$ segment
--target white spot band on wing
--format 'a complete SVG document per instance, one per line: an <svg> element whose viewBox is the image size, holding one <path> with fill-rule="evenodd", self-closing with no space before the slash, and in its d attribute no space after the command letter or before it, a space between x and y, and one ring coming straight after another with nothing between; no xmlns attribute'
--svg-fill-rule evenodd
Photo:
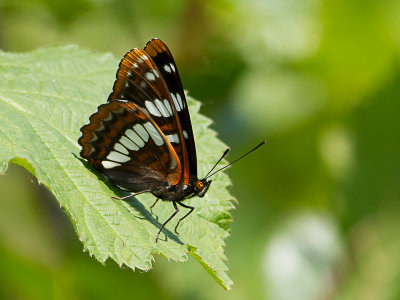
<svg viewBox="0 0 400 300"><path fill-rule="evenodd" d="M145 101L145 105L150 114L155 115L153 116L161 117L161 115L159 111L151 101Z"/></svg>
<svg viewBox="0 0 400 300"><path fill-rule="evenodd" d="M121 164L115 162L107 161L103 161L102 163L103 167L107 169L114 168L114 167L121 166Z"/></svg>
<svg viewBox="0 0 400 300"><path fill-rule="evenodd" d="M145 143L139 135L132 130L131 129L127 129L125 133L126 136L133 142L140 147L142 147L146 144Z"/></svg>
<svg viewBox="0 0 400 300"><path fill-rule="evenodd" d="M180 108L179 103L176 97L173 93L170 93L171 97L173 100L176 110L179 111L181 110L181 106Z"/></svg>
<svg viewBox="0 0 400 300"><path fill-rule="evenodd" d="M129 151L122 145L119 143L115 143L114 146L114 150L115 150L124 154L129 155Z"/></svg>
<svg viewBox="0 0 400 300"><path fill-rule="evenodd" d="M147 130L152 138L155 144L158 146L162 145L164 143L162 138L161 136L153 125L149 122L148 122L143 125Z"/></svg>
<svg viewBox="0 0 400 300"><path fill-rule="evenodd" d="M140 148L128 138L126 136L122 136L119 141L122 144L130 150L135 151L136 151Z"/></svg>
<svg viewBox="0 0 400 300"><path fill-rule="evenodd" d="M133 126L133 128L142 139L146 142L148 141L149 137L149 135L144 127L140 124L137 124Z"/></svg>
<svg viewBox="0 0 400 300"><path fill-rule="evenodd" d="M130 157L115 151L111 151L107 157L108 160L110 160L121 163L126 162L130 160Z"/></svg>
<svg viewBox="0 0 400 300"><path fill-rule="evenodd" d="M158 99L157 100L156 98L155 103L158 109L164 117L169 117L169 113L168 111L162 102Z"/></svg>
<svg viewBox="0 0 400 300"><path fill-rule="evenodd" d="M164 105L167 109L169 113L170 117L171 116L173 115L173 111L171 105L170 105L168 100L166 99L163 100Z"/></svg>
<svg viewBox="0 0 400 300"><path fill-rule="evenodd" d="M184 107L183 101L180 94L178 93L176 93L176 97L179 104L182 110Z"/></svg>
<svg viewBox="0 0 400 300"><path fill-rule="evenodd" d="M156 77L154 73L150 71L148 72L146 72L145 75L146 79L150 81L155 81Z"/></svg>
<svg viewBox="0 0 400 300"><path fill-rule="evenodd" d="M169 141L171 143L179 143L179 139L178 134L174 133L176 134L166 135L166 137Z"/></svg>
<svg viewBox="0 0 400 300"><path fill-rule="evenodd" d="M171 69L169 65L165 64L167 65L164 65L164 70L169 73L171 73Z"/></svg>

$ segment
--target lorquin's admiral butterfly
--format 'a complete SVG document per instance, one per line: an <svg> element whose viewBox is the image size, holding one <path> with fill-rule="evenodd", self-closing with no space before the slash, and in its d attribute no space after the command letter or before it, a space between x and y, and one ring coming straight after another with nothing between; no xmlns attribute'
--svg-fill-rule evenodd
<svg viewBox="0 0 400 300"><path fill-rule="evenodd" d="M149 192L158 198L151 207L160 199L172 202L175 212L163 223L156 236L156 243L164 227L178 212L178 205L188 209L187 213L179 219L175 227L176 234L179 223L193 211L194 207L182 203L183 200L195 196L204 197L212 181L206 179L230 165L265 143L265 141L238 159L217 171L210 174L228 152L229 147L207 175L202 179L197 178L197 162L195 144L187 103L177 68L171 53L165 44L160 39L153 39L146 44L144 50L136 48L128 52L120 62L113 88L107 103L100 105L95 113L90 116L90 122L81 128L82 134L78 141L82 148L80 155L117 186L134 193L122 199Z"/></svg>

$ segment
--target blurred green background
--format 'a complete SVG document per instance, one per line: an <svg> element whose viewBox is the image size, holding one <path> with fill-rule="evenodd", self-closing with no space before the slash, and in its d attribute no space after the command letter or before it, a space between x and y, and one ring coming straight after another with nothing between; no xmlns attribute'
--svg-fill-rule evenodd
<svg viewBox="0 0 400 300"><path fill-rule="evenodd" d="M1 0L0 5L0 48L7 51L27 51L48 45L73 43L100 53L111 52L118 58L133 47L143 47L150 38L159 37L167 43L175 56L185 89L194 97L203 102L202 113L212 118L221 139L232 147L231 159L266 138L266 145L228 171L234 183L232 193L240 200L233 214L232 235L227 241L226 253L229 259L230 274L235 283L233 290L225 292L194 260L178 265L157 255L153 270L147 273L120 268L110 260L103 266L84 253L68 219L50 193L22 168L10 165L6 175L0 177L0 299L400 299L400 202L400 96L400 1L244 0L188 1L58 0Z"/></svg>

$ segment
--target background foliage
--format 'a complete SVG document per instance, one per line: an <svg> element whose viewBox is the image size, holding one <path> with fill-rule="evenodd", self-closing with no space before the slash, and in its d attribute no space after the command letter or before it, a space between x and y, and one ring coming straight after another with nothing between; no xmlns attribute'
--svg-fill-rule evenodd
<svg viewBox="0 0 400 300"><path fill-rule="evenodd" d="M397 0L375 1L270 0L164 1L115 1L82 0L64 1L32 0L20 1L2 0L0 14L0 48L10 51L26 51L48 45L73 43L99 52L111 52L118 58L133 47L143 47L146 41L156 36L167 42L175 55L185 87L194 97L203 101L202 112L212 118L221 139L233 148L233 153L238 155L265 137L269 140L266 146L229 171L234 184L232 191L239 201L226 251L230 264L230 274L235 283L234 289L226 294L195 262L176 264L157 256L154 270L148 273L134 273L128 269L122 270L110 260L103 267L84 253L70 223L49 192L24 170L14 165L0 180L0 253L2 268L0 275L0 299L108 299L112 298L207 299L398 299L400 295L398 280L400 276L400 241L398 237L400 181L399 96L400 4Z"/></svg>

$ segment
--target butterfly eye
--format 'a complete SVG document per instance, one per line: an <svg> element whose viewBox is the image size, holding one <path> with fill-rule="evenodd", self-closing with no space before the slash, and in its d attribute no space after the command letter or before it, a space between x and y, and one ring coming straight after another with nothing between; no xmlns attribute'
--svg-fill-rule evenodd
<svg viewBox="0 0 400 300"><path fill-rule="evenodd" d="M204 186L203 182L201 181L197 181L195 185L197 190L199 191L203 190Z"/></svg>

